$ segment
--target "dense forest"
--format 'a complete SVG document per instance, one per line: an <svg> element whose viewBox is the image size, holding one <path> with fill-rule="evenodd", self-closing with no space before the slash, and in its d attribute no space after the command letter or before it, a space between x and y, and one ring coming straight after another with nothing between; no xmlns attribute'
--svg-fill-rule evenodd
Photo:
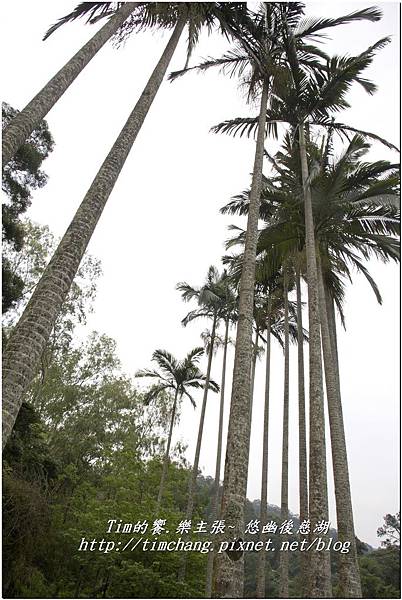
<svg viewBox="0 0 402 600"><path fill-rule="evenodd" d="M378 39L358 55L328 56L325 50L326 31L355 22L377 22L382 12L374 6L334 18L306 18L302 2L262 3L252 11L243 3L83 3L47 30L46 38L74 19L105 23L22 111L3 102L3 261L2 265L3 359L3 596L9 598L296 598L327 597L400 598L400 513L384 515L384 523L376 523L379 549L356 537L342 407L337 331L347 312L346 288L357 273L365 277L379 303L383 300L370 270L370 261L399 262L399 165L397 160L369 160L373 145L398 153L398 148L382 137L342 122L337 117L348 105L349 88L358 84L370 97L377 87L364 73L391 39ZM115 340L101 331L90 331L87 320L95 308L103 264L86 249L142 124L166 75L173 82L192 70L202 72L213 68L237 80L249 103L250 114L215 125L213 132L254 138L255 154L250 186L218 208L223 216L243 218L244 228L231 224L219 266L206 265L204 281L176 282L177 299L188 307L182 326L201 321L209 326L184 356L176 357L168 349L156 348L133 375L123 370ZM155 69L61 240L47 226L33 221L25 214L47 182L46 160L56 147L45 117L103 45L111 39L118 44L143 29L168 29L171 35ZM272 355L279 351L283 357L283 403L280 507L270 503L269 425ZM261 498L246 498L256 365L265 356L264 416L261 425L262 464L251 466L261 474ZM297 347L298 461L299 507L296 515L289 509L289 461L290 345ZM225 38L230 46L225 55L192 64L192 54L203 29ZM188 404L201 407L199 424L187 436L196 440L194 462L188 462L185 443L177 440L183 409ZM331 447L337 523L334 529L329 522L326 445ZM184 29L188 32L186 66L169 74L169 64ZM214 439L204 425L207 402L213 395L219 404L218 434ZM206 444L216 449L215 477L201 474L200 452ZM271 137L279 142L275 154L266 146ZM231 398L227 432L222 418ZM219 382L212 377L212 366L219 363ZM232 389L226 384L228 370L233 370ZM229 346L234 347L234 364L229 364Z"/></svg>

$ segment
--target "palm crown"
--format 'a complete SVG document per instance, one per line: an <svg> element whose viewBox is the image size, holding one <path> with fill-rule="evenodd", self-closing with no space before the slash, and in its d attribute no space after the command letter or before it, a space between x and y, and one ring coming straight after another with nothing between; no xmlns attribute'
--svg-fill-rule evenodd
<svg viewBox="0 0 402 600"><path fill-rule="evenodd" d="M158 383L147 391L144 396L144 401L147 405L158 396L162 390L173 389L180 397L184 395L188 397L195 408L195 402L187 388L204 389L206 378L199 368L198 363L204 352L203 347L196 347L188 353L184 360L178 361L172 354L165 350L156 350L153 354L152 359L159 367L160 371L145 369L136 372L136 377L148 377L158 379ZM219 392L219 385L210 379L208 388L215 392Z"/></svg>
<svg viewBox="0 0 402 600"><path fill-rule="evenodd" d="M225 270L221 275L215 266L210 266L204 284L200 287L194 287L185 282L181 282L177 284L176 289L182 293L182 298L186 303L194 299L198 302L199 308L189 312L182 321L183 325L186 325L193 320L198 318L205 317L225 318L228 314L233 319L235 319L236 305L236 297L231 287L231 281Z"/></svg>
<svg viewBox="0 0 402 600"><path fill-rule="evenodd" d="M236 2L140 2L129 18L124 22L114 35L114 41L118 45L124 42L132 33L145 29L172 29L184 14L188 24L187 53L187 63L197 42L202 29L206 29L209 34L216 25L222 34L228 38L238 35L239 22L246 11L244 3ZM68 22L81 18L86 18L86 22L92 24L109 17L115 13L123 3L117 3L114 9L110 8L110 2L82 2L76 6L72 12L59 19L56 23L49 28L44 37L45 40L60 27Z"/></svg>
<svg viewBox="0 0 402 600"><path fill-rule="evenodd" d="M351 279L350 264L366 277L379 301L381 297L378 289L362 260L375 256L383 261L399 259L399 177L397 166L387 161L363 162L363 158L371 147L358 133L354 136L339 159L335 159L330 134L319 143L309 142L310 180L316 237L322 254L327 278L333 290L340 312L344 286L339 274ZM271 160L276 176L266 180L261 196L260 217L265 223L260 232L257 252L261 258L256 265L257 276L266 276L268 268L277 269L286 256L298 254L304 248L305 232L303 193L297 146L287 135L282 148ZM246 214L248 210L248 191L236 197L220 210L227 214ZM228 247L244 242L244 232L237 227L231 227L236 233L227 243ZM268 253L269 261L263 259ZM241 263L237 259L237 270Z"/></svg>

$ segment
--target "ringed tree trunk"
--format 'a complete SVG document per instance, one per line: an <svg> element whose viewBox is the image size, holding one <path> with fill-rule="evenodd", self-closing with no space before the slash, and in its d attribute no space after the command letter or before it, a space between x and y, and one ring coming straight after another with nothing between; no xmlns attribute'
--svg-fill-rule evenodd
<svg viewBox="0 0 402 600"><path fill-rule="evenodd" d="M324 287L326 307L327 314L328 318L329 330L331 341L331 347L333 355L334 366L336 374L337 381L337 385L340 393L340 388L339 365L338 359L337 340L336 322L335 315L334 302L330 291L328 286L324 280Z"/></svg>
<svg viewBox="0 0 402 600"><path fill-rule="evenodd" d="M62 305L68 293L84 253L109 196L112 191L138 133L161 84L187 19L184 15L177 24L166 47L134 109L101 167L85 197L46 269L10 338L3 356L3 448L12 430L25 393L31 383Z"/></svg>
<svg viewBox="0 0 402 600"><path fill-rule="evenodd" d="M262 465L260 519L261 529L267 521L268 517L267 503L268 493L268 453L269 447L268 443L269 425L269 406L270 384L270 369L271 347L271 300L269 297L268 302L266 321L267 336L266 351L266 366L265 389L264 417L263 426L263 448ZM263 550L258 553L257 561L256 582L256 598L265 598L266 566L266 552ZM266 541L268 535L260 533L260 541Z"/></svg>
<svg viewBox="0 0 402 600"><path fill-rule="evenodd" d="M257 325L256 332L254 349L253 354L251 370L251 381L250 404L250 435L251 433L252 416L253 406L254 389L255 377L256 367L258 352L259 329Z"/></svg>
<svg viewBox="0 0 402 600"><path fill-rule="evenodd" d="M156 513L158 514L160 508L163 495L165 481L169 462L169 458L171 442L174 423L176 413L178 394L179 389L176 388L173 406L172 409L170 425L166 450L164 459L162 472L157 501Z"/></svg>
<svg viewBox="0 0 402 600"><path fill-rule="evenodd" d="M3 132L2 149L2 168L7 164L30 135L94 56L114 34L140 3L136 2L126 2L116 13L54 76L38 93L21 112L17 114Z"/></svg>
<svg viewBox="0 0 402 600"><path fill-rule="evenodd" d="M194 462L191 474L189 479L188 502L186 512L186 519L191 521L194 508L194 500L199 463L205 416L206 407L210 377L217 321L217 315L215 311L212 325L210 346L208 355L208 359L206 375L201 412L199 426L196 448ZM181 581L185 578L187 559L186 553L183 553L182 563L179 571L178 580Z"/></svg>
<svg viewBox="0 0 402 600"><path fill-rule="evenodd" d="M250 199L244 255L240 286L239 303L239 319L237 329L230 414L229 419L221 518L225 520L227 532L232 527L233 538L238 539L244 535L244 507L246 499L248 468L249 446L250 398L251 387L250 376L252 356L252 336L256 254L258 233L258 222L261 190L267 103L268 97L268 81L264 80L258 123L258 129ZM236 568L232 557L226 553L219 555L217 562L216 595L221 598L243 598L244 565L243 556L238 560Z"/></svg>
<svg viewBox="0 0 402 600"><path fill-rule="evenodd" d="M297 310L297 331L298 353L298 410L299 432L299 511L300 521L308 520L308 494L307 471L306 427L305 400L304 361L304 347L302 313L301 284L300 267L296 266L296 288ZM303 583L308 579L308 555L304 552L299 552L300 568L300 582Z"/></svg>
<svg viewBox="0 0 402 600"><path fill-rule="evenodd" d="M331 341L331 336L327 308L321 261L318 250L317 251L322 341L329 417L334 480L337 519L338 539L342 542L350 542L349 552L339 554L339 591L340 597L349 598L362 598L360 575L355 538L352 503L349 476L347 453L339 381L337 375L336 361Z"/></svg>
<svg viewBox="0 0 402 600"><path fill-rule="evenodd" d="M300 156L304 195L305 223L308 300L309 328L309 373L310 427L309 478L309 516L313 530L319 521L328 521L328 506L324 409L320 322L318 291L318 282L314 227L311 192L308 180L309 175L304 128L302 123L299 128ZM312 550L309 557L309 576L306 596L310 598L328 597L332 596L330 560L329 553ZM315 538L311 535L310 544Z"/></svg>
<svg viewBox="0 0 402 600"><path fill-rule="evenodd" d="M220 475L221 471L222 453L223 427L224 405L224 400L226 376L227 348L228 344L229 324L229 318L226 318L225 330L224 347L222 368L221 387L219 421L218 438L216 464L214 486L212 501L212 514L211 519L213 523L218 517L219 495ZM211 598L212 594L213 567L214 565L214 550L208 553L205 593L205 598Z"/></svg>
<svg viewBox="0 0 402 600"><path fill-rule="evenodd" d="M289 516L288 497L288 462L289 440L289 320L288 297L288 278L287 267L284 265L284 282L283 286L284 308L284 392L283 417L282 465L281 502L281 521L288 520ZM287 550L279 552L279 598L289 598L289 558Z"/></svg>

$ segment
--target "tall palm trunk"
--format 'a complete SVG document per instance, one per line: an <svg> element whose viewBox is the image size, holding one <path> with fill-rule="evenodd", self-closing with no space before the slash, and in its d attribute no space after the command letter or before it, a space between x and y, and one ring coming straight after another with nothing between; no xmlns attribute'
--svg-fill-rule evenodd
<svg viewBox="0 0 402 600"><path fill-rule="evenodd" d="M336 325L334 303L331 293L325 281L324 282L324 288L325 296L326 308L328 319L329 330L331 342L331 347L333 354L333 358L337 381L337 385L340 393L340 388L339 365L338 358Z"/></svg>
<svg viewBox="0 0 402 600"><path fill-rule="evenodd" d="M296 288L297 310L297 330L298 352L298 410L299 432L299 514L301 522L308 519L308 494L307 471L306 427L305 404L304 360L302 309L300 272L300 268L296 267ZM300 564L300 582L305 582L308 577L308 554L304 552L300 552L299 556Z"/></svg>
<svg viewBox="0 0 402 600"><path fill-rule="evenodd" d="M283 415L282 465L281 502L281 521L288 520L289 515L288 498L288 461L289 439L289 320L288 297L288 277L287 268L285 265L284 270L283 295L284 293L284 392ZM287 550L279 552L279 598L289 598L289 558Z"/></svg>
<svg viewBox="0 0 402 600"><path fill-rule="evenodd" d="M308 180L309 175L303 123L299 127L299 139L302 177L303 181L305 216L307 272L309 326L309 360L310 436L309 469L309 517L314 529L316 523L323 520L328 522L328 506L324 407L321 350L320 319L318 293L318 283L314 227L311 192ZM325 552L312 551L309 556L309 576L306 596L311 598L331 596L331 574L329 553Z"/></svg>
<svg viewBox="0 0 402 600"><path fill-rule="evenodd" d="M339 554L339 588L340 596L346 598L362 598L360 575L355 539L352 504L347 455L340 389L335 359L332 345L323 279L321 261L317 251L320 304L322 340L330 429L336 505L338 538L341 542L350 542L349 553Z"/></svg>
<svg viewBox="0 0 402 600"><path fill-rule="evenodd" d="M11 122L4 130L2 144L2 168L10 161L21 146L64 93L84 68L124 22L138 5L138 2L125 2L117 12L55 75L29 103Z"/></svg>
<svg viewBox="0 0 402 600"><path fill-rule="evenodd" d="M206 407L210 377L217 321L217 315L215 312L213 319L211 334L210 346L208 356L208 360L202 405L199 426L196 448L194 461L192 471L189 479L188 500L186 512L186 519L191 521L194 507L194 499L196 488L201 447ZM184 552L178 578L180 581L184 579L186 571L187 557Z"/></svg>
<svg viewBox="0 0 402 600"><path fill-rule="evenodd" d="M251 386L250 377L252 354L252 336L256 254L258 231L258 221L262 180L262 174L268 91L268 82L264 81L261 98L254 166L253 171L244 255L240 286L239 303L239 318L237 332L230 415L229 419L222 506L222 517L227 525L232 527L233 538L241 538L244 530L244 507L246 499L248 468L249 444L250 398ZM241 563L237 568L233 568L233 562L227 554L221 554L217 566L217 580L216 593L219 598L242 598L244 577L243 558L240 558Z"/></svg>
<svg viewBox="0 0 402 600"><path fill-rule="evenodd" d="M160 508L163 495L165 481L169 462L169 458L171 443L173 429L176 412L177 405L178 391L177 387L175 394L173 406L172 408L170 425L166 450L164 458L162 473L161 478L158 495L157 501L156 514L158 514Z"/></svg>
<svg viewBox="0 0 402 600"><path fill-rule="evenodd" d="M176 27L140 98L94 180L82 203L54 254L10 338L3 359L3 447L9 437L22 402L23 396L33 379L36 369L62 305L69 291L81 260L105 205L163 79L186 22L186 16L182 16Z"/></svg>
<svg viewBox="0 0 402 600"><path fill-rule="evenodd" d="M251 381L250 404L250 435L251 433L252 416L253 406L254 390L255 376L258 351L259 329L257 325L256 330L255 341L251 369Z"/></svg>
<svg viewBox="0 0 402 600"><path fill-rule="evenodd" d="M219 421L218 438L216 464L214 485L212 501L211 521L214 522L218 517L219 495L222 452L223 428L224 402L226 375L227 352L229 328L229 316L226 320L222 369L221 386ZM214 563L214 551L208 553L205 593L205 598L211 598L212 592L213 567Z"/></svg>
<svg viewBox="0 0 402 600"><path fill-rule="evenodd" d="M263 446L261 488L260 521L261 527L267 522L268 514L267 508L268 488L268 451L269 447L268 443L269 425L269 406L270 384L270 369L271 347L271 300L269 297L268 302L266 321L267 339L266 348L266 366L265 389L264 417L263 428ZM256 598L265 598L265 586L266 554L264 549L258 553L257 561L256 582ZM260 540L264 541L265 534L260 533Z"/></svg>

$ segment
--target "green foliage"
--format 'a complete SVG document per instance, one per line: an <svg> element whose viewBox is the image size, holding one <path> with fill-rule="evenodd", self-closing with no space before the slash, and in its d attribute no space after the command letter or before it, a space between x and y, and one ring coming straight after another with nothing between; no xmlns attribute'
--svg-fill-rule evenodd
<svg viewBox="0 0 402 600"><path fill-rule="evenodd" d="M359 558L363 597L366 598L400 598L400 552L395 548L391 549L383 549L372 552Z"/></svg>
<svg viewBox="0 0 402 600"><path fill-rule="evenodd" d="M15 324L22 313L33 291L52 255L57 245L57 241L47 226L41 226L26 219L21 221L24 239L24 244L21 250L17 252L8 244L3 245L3 261L7 262L8 268L12 277L22 282L23 292L3 317L3 325L6 333ZM85 324L87 316L92 310L93 302L96 296L96 285L101 272L101 266L99 260L86 253L66 299L62 307L42 362L47 365L52 354L62 347L66 348L71 344L76 326Z"/></svg>
<svg viewBox="0 0 402 600"><path fill-rule="evenodd" d="M359 557L363 597L366 598L400 598L400 512L395 515L388 514L384 516L384 525L378 528L377 533L378 537L385 537L385 540L381 542L382 548L372 552L368 552Z"/></svg>
<svg viewBox="0 0 402 600"><path fill-rule="evenodd" d="M384 516L384 525L377 529L377 536L386 538L381 543L382 546L386 548L400 548L400 511L395 515L388 514Z"/></svg>
<svg viewBox="0 0 402 600"><path fill-rule="evenodd" d="M152 524L156 502L155 494L161 475L163 448L162 440L168 415L162 410L164 397L144 409L143 397L121 371L114 341L104 335L93 333L85 343L55 353L43 379L38 377L29 394L29 404L24 404L4 455L4 541L7 552L4 592L9 597L95 597L104 595L118 597L194 597L200 596L199 582L200 560L203 566L206 559L195 554L190 559L190 578L186 584L177 584L176 576L180 555L176 553L147 553L139 551L105 554L78 551L80 540L106 537L117 542L123 539L119 534L106 535L108 519L115 518L134 523L146 519ZM183 518L182 513L185 509L189 468L183 457L183 447L177 446L171 457L163 517L176 524ZM205 511L208 496L199 495L198 515ZM167 539L177 539L173 531ZM149 584L145 593L143 587L145 580ZM145 579L138 582L139 573Z"/></svg>
<svg viewBox="0 0 402 600"><path fill-rule="evenodd" d="M31 203L33 191L43 187L47 181L47 176L40 168L43 161L53 149L54 143L46 122L42 121L8 164L3 168L2 181L2 188L6 195L8 201L2 205L2 241L16 253L20 252L24 243L24 228L20 219L22 214L26 212ZM2 267L3 286L2 297L2 313L8 311L21 298L25 282L21 275L13 271L9 257L4 257ZM6 103L2 104L2 129L6 126L18 112Z"/></svg>
<svg viewBox="0 0 402 600"><path fill-rule="evenodd" d="M2 265L2 311L3 313L10 309L18 300L22 295L24 287L24 283L21 278L13 274L11 266L7 258L3 256Z"/></svg>
<svg viewBox="0 0 402 600"><path fill-rule="evenodd" d="M157 491L161 475L164 449L163 445L169 414L166 398L161 397L145 407L144 398L121 371L114 340L94 332L87 341L54 354L44 379L38 378L19 414L15 428L4 452L3 485L5 572L3 595L18 598L68 597L155 598L203 598L207 554L189 553L186 583L176 581L181 555L177 552L145 552L141 549L123 552L78 551L82 538L126 543L130 536L113 531L107 535L109 519L132 523L147 520L151 525L158 516L167 519L169 532L160 536L160 540L177 540L176 527L185 515L190 467L186 462L180 444L172 451L164 499L163 514L155 515ZM362 554L360 558L364 597L398 597L399 577L399 551L395 547L368 553L365 545L360 543ZM210 522L213 479L198 476L193 523L201 519ZM266 597L277 598L279 557L277 551L267 554ZM248 552L245 559L245 597L255 597L255 572L258 553ZM290 597L300 597L303 587L297 552L290 554ZM245 520L258 519L259 503L246 501ZM280 521L280 513L277 507L269 506L268 520ZM334 583L336 588L337 557L332 556ZM279 547L278 535L273 534L274 546ZM290 515L297 528L298 516ZM194 534L188 534L188 539L200 539Z"/></svg>
<svg viewBox="0 0 402 600"><path fill-rule="evenodd" d="M13 433L4 451L3 462L3 540L5 576L3 584L8 593L23 596L32 585L40 594L45 592L43 585L44 577L39 568L41 557L46 556L48 539L52 535L49 487L54 485L57 478L58 468L45 441L45 430L32 406L24 402L19 413Z"/></svg>

